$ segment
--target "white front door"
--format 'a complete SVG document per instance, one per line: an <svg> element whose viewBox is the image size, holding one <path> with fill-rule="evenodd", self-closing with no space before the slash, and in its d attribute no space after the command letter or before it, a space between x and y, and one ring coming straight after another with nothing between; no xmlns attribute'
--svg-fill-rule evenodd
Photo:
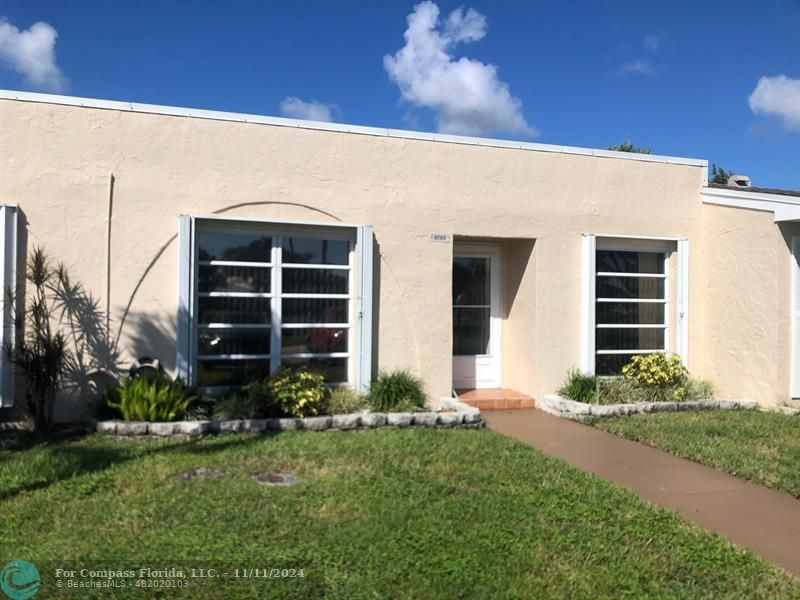
<svg viewBox="0 0 800 600"><path fill-rule="evenodd" d="M453 312L453 388L460 389L495 388L501 385L500 368L500 255L498 248L474 246L457 246L454 251L452 296Z"/></svg>

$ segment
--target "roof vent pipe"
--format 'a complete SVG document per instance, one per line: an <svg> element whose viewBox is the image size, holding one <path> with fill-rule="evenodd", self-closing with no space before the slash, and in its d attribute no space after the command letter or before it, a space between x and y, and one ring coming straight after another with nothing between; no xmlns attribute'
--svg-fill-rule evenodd
<svg viewBox="0 0 800 600"><path fill-rule="evenodd" d="M750 188L751 186L751 182L750 178L744 175L733 175L727 180L727 185L731 187Z"/></svg>

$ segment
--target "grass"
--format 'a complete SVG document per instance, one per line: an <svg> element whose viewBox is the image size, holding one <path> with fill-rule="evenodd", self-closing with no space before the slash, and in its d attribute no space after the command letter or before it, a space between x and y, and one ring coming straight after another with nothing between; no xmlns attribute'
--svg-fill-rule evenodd
<svg viewBox="0 0 800 600"><path fill-rule="evenodd" d="M610 432L722 470L734 475L786 492L800 499L800 417L759 411L702 411L643 415L596 421L595 426Z"/></svg>
<svg viewBox="0 0 800 600"><path fill-rule="evenodd" d="M294 597L372 598L691 597L787 598L800 596L800 583L713 534L696 529L676 514L653 507L632 494L491 431L382 430L347 433L284 433L269 437L231 435L192 441L151 441L115 440L96 435L76 441L39 445L25 450L0 452L0 557L26 559L39 566L43 576L42 597L152 597L152 589L53 589L54 567L115 568L286 568L303 569L305 577L289 579L234 579L227 577L191 580L188 591L162 590L162 597L245 598ZM267 471L296 473L301 482L293 487L261 487L250 476ZM220 472L219 479L175 481L174 474L200 465Z"/></svg>

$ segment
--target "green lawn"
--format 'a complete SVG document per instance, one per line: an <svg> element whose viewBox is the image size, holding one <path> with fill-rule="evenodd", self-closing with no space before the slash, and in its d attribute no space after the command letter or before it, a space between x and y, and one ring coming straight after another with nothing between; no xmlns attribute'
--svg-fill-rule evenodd
<svg viewBox="0 0 800 600"><path fill-rule="evenodd" d="M800 499L800 417L759 411L703 411L653 414L595 421L594 426L610 432L725 471L729 473L791 494Z"/></svg>
<svg viewBox="0 0 800 600"><path fill-rule="evenodd" d="M799 598L797 581L716 536L693 527L675 514L649 505L632 494L495 433L484 430L381 430L349 433L285 433L269 437L231 435L188 442L115 440L99 436L0 454L0 559L29 559L43 571L42 598L71 592L53 588L52 570L68 561L73 568L197 567L231 571L236 568L303 568L304 577L291 579L194 579L187 593L164 593L188 598L293 597L378 598L701 597ZM265 489L249 477L267 471L291 471L301 479L297 486ZM152 590L70 590L74 597L152 597ZM171 477L186 468L202 466L218 470L223 478L176 482Z"/></svg>

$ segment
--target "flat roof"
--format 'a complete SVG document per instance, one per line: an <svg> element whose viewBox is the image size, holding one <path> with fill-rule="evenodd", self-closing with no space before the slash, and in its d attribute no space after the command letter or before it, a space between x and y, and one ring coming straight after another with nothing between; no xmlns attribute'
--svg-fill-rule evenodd
<svg viewBox="0 0 800 600"><path fill-rule="evenodd" d="M126 102L9 90L0 90L0 100L11 100L82 107L130 112L257 124L313 130L448 143L565 154L581 155L647 162L694 166L707 168L708 160L621 152L607 150L496 139L402 130L293 119L249 114Z"/></svg>

